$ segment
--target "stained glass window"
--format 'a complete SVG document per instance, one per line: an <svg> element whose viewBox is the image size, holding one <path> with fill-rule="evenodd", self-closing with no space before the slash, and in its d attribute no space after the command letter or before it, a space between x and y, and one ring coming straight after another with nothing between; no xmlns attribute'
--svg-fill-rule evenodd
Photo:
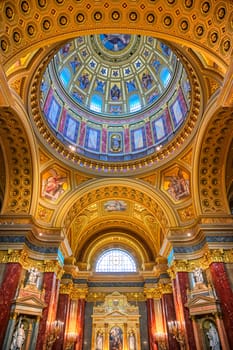
<svg viewBox="0 0 233 350"><path fill-rule="evenodd" d="M119 249L110 249L105 252L99 256L99 257L96 264L96 272L136 272L136 264L132 256L127 252L123 250Z"/></svg>

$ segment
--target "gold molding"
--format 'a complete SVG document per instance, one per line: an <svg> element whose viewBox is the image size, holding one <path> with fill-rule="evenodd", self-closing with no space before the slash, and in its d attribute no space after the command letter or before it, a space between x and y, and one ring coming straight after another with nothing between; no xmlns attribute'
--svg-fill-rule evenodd
<svg viewBox="0 0 233 350"><path fill-rule="evenodd" d="M188 260L175 260L171 266L168 270L168 272L171 278L174 279L177 272L191 272L196 268L201 268L205 270L206 269L213 263L223 262L224 263L233 263L233 249L227 250L220 249L217 249L213 250L209 250L205 253L204 253L202 257L198 259Z"/></svg>
<svg viewBox="0 0 233 350"><path fill-rule="evenodd" d="M159 283L153 288L145 288L144 290L144 294L145 294L147 299L151 298L156 299L161 299L163 294L171 294L173 293L172 286L170 283L165 284L161 283Z"/></svg>

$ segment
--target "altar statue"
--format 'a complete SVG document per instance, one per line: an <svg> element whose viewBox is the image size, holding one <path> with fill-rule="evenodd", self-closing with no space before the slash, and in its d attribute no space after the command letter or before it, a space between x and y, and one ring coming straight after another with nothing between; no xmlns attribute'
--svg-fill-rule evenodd
<svg viewBox="0 0 233 350"><path fill-rule="evenodd" d="M21 350L24 343L25 337L24 325L21 321L13 334L12 342L10 348L10 350Z"/></svg>

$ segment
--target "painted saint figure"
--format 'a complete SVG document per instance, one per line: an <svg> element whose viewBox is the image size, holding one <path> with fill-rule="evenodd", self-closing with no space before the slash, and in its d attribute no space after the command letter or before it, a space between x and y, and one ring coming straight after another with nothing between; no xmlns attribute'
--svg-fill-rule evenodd
<svg viewBox="0 0 233 350"><path fill-rule="evenodd" d="M121 92L118 86L115 84L111 89L111 99L114 100L119 100L121 95Z"/></svg>
<svg viewBox="0 0 233 350"><path fill-rule="evenodd" d="M122 350L123 348L123 343L122 330L118 327L113 327L110 332L110 350Z"/></svg>

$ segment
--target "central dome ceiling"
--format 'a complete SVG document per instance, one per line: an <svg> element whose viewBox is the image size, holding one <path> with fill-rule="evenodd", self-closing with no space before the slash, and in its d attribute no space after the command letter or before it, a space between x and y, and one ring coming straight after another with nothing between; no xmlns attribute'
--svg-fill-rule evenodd
<svg viewBox="0 0 233 350"><path fill-rule="evenodd" d="M92 159L119 162L138 159L146 156L154 152L169 140L183 123L187 116L190 108L190 85L184 67L173 51L167 45L152 37L124 34L103 34L79 37L63 45L47 66L42 79L41 88L41 108L49 126L60 140L73 151Z"/></svg>

